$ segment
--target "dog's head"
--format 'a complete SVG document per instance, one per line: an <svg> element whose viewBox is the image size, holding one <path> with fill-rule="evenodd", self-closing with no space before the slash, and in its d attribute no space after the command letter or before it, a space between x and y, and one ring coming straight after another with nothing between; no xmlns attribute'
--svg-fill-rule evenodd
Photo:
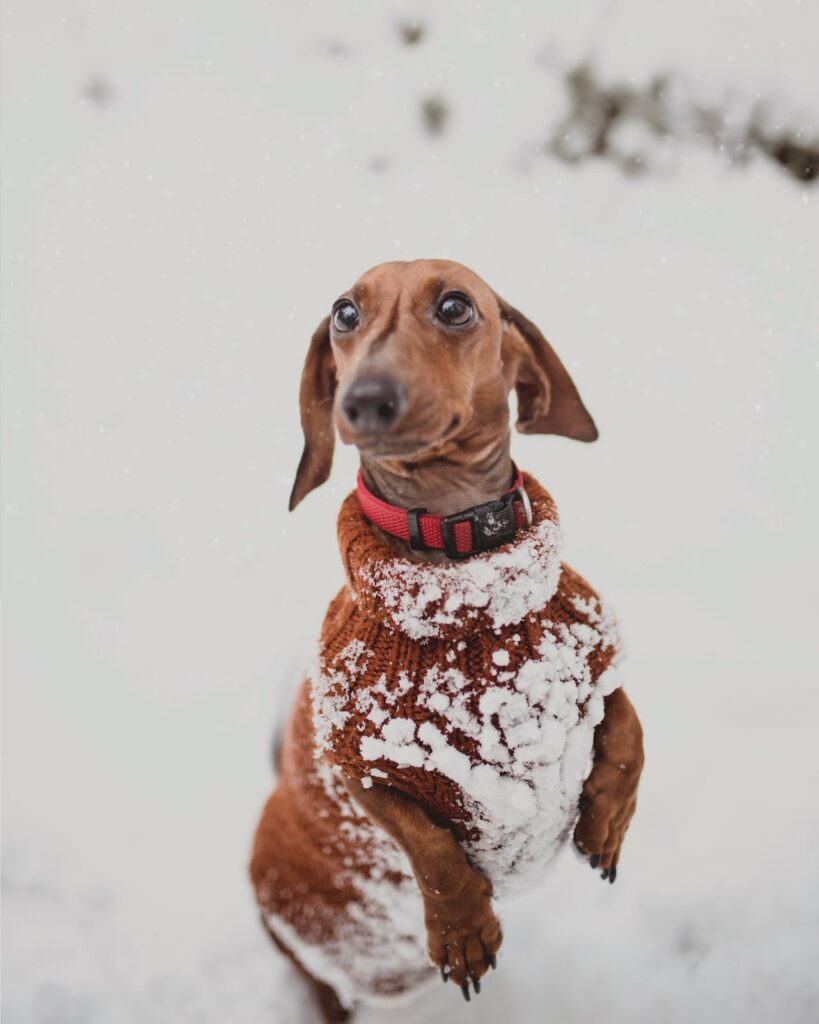
<svg viewBox="0 0 819 1024"><path fill-rule="evenodd" d="M515 387L518 411L517 429L525 433L553 433L584 441L595 441L598 432L563 364L537 327L500 297L479 277L463 265L445 260L382 263L366 272L353 287L340 296L312 336L301 379L300 402L305 444L290 499L290 509L330 476L336 428L343 442L356 445L368 458L419 462L443 456L451 457L467 436L485 433L489 440L508 429L508 394Z"/></svg>

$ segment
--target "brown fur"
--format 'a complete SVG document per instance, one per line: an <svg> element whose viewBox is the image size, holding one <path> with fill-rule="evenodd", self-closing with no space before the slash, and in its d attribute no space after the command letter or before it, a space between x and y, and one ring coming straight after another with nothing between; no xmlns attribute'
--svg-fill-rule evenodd
<svg viewBox="0 0 819 1024"><path fill-rule="evenodd" d="M361 315L355 331L339 335L328 316L312 336L302 378L300 399L305 445L291 496L291 509L329 476L336 429L343 442L358 445L365 482L383 499L406 508L422 506L439 515L499 497L511 480L508 393L516 388L519 431L553 433L589 442L597 437L596 429L562 363L538 329L467 268L444 260L383 264L367 272L347 294ZM470 978L476 991L501 942L500 928L491 906L491 884L468 864L452 820L436 820L398 785L375 785L365 791L349 772L348 791L366 812L406 853L423 896L431 959L468 995ZM330 810L328 798L311 767L314 752L308 688L305 684L294 710L283 746L280 783L262 814L250 869L261 907L269 907L285 894L298 914L298 893L289 890L297 882L311 898L319 894L328 915L354 897L329 877L321 850L354 860L366 872L367 850L353 848ZM619 689L605 699L605 718L595 731L593 768L585 784L575 836L578 846L613 882L624 835L634 810L643 757L641 725L626 695ZM377 374L400 380L408 397L406 409L390 429L363 437L343 415L340 398L356 376ZM437 303L451 289L468 295L477 313L468 329L451 329L436 319ZM411 553L404 543L373 530L379 540L409 558L444 561L443 553ZM308 912L308 899L300 930L307 937L332 927L332 921ZM326 984L315 982L318 997L326 1001Z"/></svg>
<svg viewBox="0 0 819 1024"><path fill-rule="evenodd" d="M403 507L422 504L433 514L442 514L495 498L507 488L510 472L508 394L515 387L518 398L518 430L528 433L555 433L591 442L597 437L596 429L560 359L537 328L469 269L451 261L434 260L383 264L367 272L346 294L355 300L361 312L361 325L347 336L337 334L326 317L313 336L303 372L300 397L306 445L291 497L291 509L327 477L332 460L335 426L343 443L359 446L365 479L383 498ZM341 413L339 400L354 377L381 374L401 380L409 396L409 406L393 430L376 437L362 437ZM448 328L435 321L435 304L444 293L456 290L471 296L479 317L467 330Z"/></svg>

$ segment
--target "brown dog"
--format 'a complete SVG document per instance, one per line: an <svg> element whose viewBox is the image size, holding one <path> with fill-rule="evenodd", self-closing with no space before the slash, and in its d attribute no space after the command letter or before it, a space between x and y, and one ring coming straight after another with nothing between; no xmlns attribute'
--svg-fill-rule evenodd
<svg viewBox="0 0 819 1024"><path fill-rule="evenodd" d="M563 365L537 328L466 267L438 260L383 264L369 271L336 302L311 339L299 395L305 445L290 501L291 509L330 475L335 431L362 454L359 493L344 501L338 532L348 583L333 602L323 626L318 669L300 693L282 744L277 785L258 826L250 872L268 932L314 986L326 1020L345 1020L355 1001L409 993L430 976L430 961L469 998L496 957L502 939L492 895L530 880L572 831L578 847L613 883L643 764L642 733L637 716L615 677L616 634L593 589L560 561L556 511L548 495L531 477L517 475L509 456L509 391L517 390L518 430L593 441L597 431Z"/></svg>

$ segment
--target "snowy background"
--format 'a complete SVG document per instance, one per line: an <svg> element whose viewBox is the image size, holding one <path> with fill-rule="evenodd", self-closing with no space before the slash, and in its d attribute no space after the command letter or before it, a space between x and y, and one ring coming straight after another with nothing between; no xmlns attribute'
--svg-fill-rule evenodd
<svg viewBox="0 0 819 1024"><path fill-rule="evenodd" d="M295 393L308 337L332 299L367 267L385 259L439 256L463 260L542 327L571 368L603 435L589 448L556 438L514 437L514 456L555 494L571 560L618 608L628 642L627 685L646 727L647 770L616 887L604 885L568 851L537 892L501 909L507 937L498 968L471 1006L440 985L390 1022L521 1022L809 1022L819 1015L819 836L817 732L817 496L819 189L802 148L817 143L819 8L809 0L451 3L292 3L149 0L4 0L3 204L5 617L3 751L3 1024L288 1023L312 1020L303 991L260 933L244 871L253 829L272 780L267 749L277 704L305 663L328 599L342 580L333 531L337 506L354 481L354 453L339 451L332 480L290 516L285 504L301 446ZM361 1024L389 1019L366 1011Z"/></svg>

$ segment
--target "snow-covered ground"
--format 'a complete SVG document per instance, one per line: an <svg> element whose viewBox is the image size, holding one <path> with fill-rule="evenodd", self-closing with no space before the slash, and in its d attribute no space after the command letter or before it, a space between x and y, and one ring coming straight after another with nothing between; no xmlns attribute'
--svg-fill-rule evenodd
<svg viewBox="0 0 819 1024"><path fill-rule="evenodd" d="M327 601L342 579L334 541L335 510L354 480L354 454L339 451L332 480L290 516L285 504L300 448L295 388L309 334L333 298L369 265L391 258L438 255L467 262L541 326L570 365L603 436L593 447L552 438L515 438L514 456L555 494L572 561L618 608L628 643L627 684L646 726L647 771L616 887L608 887L568 851L538 891L501 909L507 937L498 968L472 1005L441 985L405 1011L361 1013L360 1021L583 1022L808 1022L819 1016L819 836L817 732L817 452L819 188L799 184L763 157L740 170L688 140L661 174L632 180L604 161L567 167L537 150L566 110L558 69L592 56L601 75L641 81L670 70L709 100L768 98L803 128L817 130L819 12L811 2L697 2L327 3L9 0L3 4L5 189L3 210L5 609L3 757L3 1024L310 1021L305 995L260 933L244 872L253 826L271 781L267 748L275 709L304 664ZM425 23L424 39L405 46L396 26L401 19ZM440 135L425 131L421 107L447 110Z"/></svg>

